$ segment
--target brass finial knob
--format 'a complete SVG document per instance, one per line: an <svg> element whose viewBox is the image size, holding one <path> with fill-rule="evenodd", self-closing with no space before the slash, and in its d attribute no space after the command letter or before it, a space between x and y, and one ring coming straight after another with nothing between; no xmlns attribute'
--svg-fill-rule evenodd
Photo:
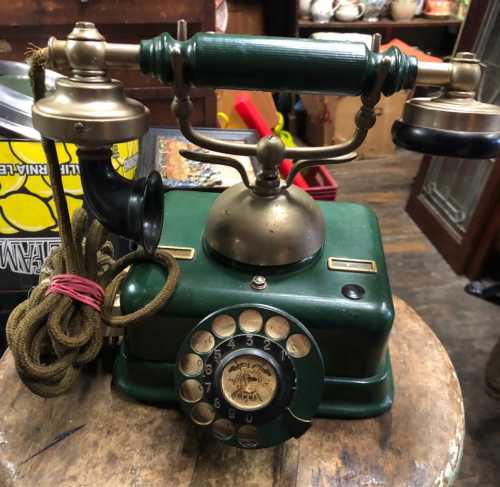
<svg viewBox="0 0 500 487"><path fill-rule="evenodd" d="M279 137L276 136L262 137L257 144L256 149L257 158L261 166L262 170L257 177L254 189L255 193L264 196L270 196L278 193L280 187L279 166L285 155L285 146Z"/></svg>

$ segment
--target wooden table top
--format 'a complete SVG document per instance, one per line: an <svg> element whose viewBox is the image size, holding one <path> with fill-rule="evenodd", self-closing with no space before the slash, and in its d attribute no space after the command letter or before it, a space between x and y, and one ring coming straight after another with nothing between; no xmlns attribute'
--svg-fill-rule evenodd
<svg viewBox="0 0 500 487"><path fill-rule="evenodd" d="M377 418L358 420L316 419L309 431L298 440L293 439L278 447L261 450L242 450L226 446L201 433L177 410L157 408L133 402L110 388L110 375L85 376L69 394L55 399L42 399L31 394L18 379L10 351L0 361L0 486L4 487L191 486L343 486L445 486L451 484L460 464L464 435L464 415L461 391L454 369L444 348L423 320L404 302L396 298L396 322L391 336L390 347L396 391L395 402L391 411Z"/></svg>

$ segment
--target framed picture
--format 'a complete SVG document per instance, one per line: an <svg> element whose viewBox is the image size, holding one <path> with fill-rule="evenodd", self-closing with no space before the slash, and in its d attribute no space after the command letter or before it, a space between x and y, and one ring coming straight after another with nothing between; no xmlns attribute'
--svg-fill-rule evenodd
<svg viewBox="0 0 500 487"><path fill-rule="evenodd" d="M165 188L178 189L224 189L240 182L241 178L237 170L231 167L200 162L187 159L180 155L179 151L183 149L194 151L199 148L187 140L178 129L169 129L153 128L148 131L141 143L141 162L138 169L138 176L145 176L153 169L158 170L162 176ZM202 134L220 140L241 143L256 143L258 139L256 133L250 130L196 129ZM255 181L257 170L257 160L252 157L223 154L239 161L246 170L251 184Z"/></svg>

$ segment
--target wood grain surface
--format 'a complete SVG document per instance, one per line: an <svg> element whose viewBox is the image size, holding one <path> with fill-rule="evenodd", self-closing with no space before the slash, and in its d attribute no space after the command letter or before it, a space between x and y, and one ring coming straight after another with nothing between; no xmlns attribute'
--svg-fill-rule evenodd
<svg viewBox="0 0 500 487"><path fill-rule="evenodd" d="M198 432L177 410L157 408L133 402L111 389L109 375L85 376L70 394L56 399L43 399L32 395L19 381L9 351L0 362L0 487L131 486L310 486L441 486L450 485L459 466L464 438L464 415L461 391L452 364L438 339L418 315L401 300L395 298L397 316L390 344L396 387L395 404L390 412L377 418L362 420L316 419L311 429L302 437L272 449L247 451L224 446Z"/></svg>

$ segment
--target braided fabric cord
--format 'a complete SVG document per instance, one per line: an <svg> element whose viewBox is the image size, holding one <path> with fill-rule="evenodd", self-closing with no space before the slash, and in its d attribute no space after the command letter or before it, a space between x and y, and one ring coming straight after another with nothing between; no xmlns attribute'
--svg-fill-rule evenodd
<svg viewBox="0 0 500 487"><path fill-rule="evenodd" d="M102 325L121 327L139 324L159 311L166 303L174 292L179 276L179 268L175 259L166 251L158 251L153 255L148 255L142 248L114 261L112 244L107 240L107 231L99 222L93 221L87 230L87 213L82 209L76 210L70 223L54 142L46 139L42 141L46 155L58 216L58 220L62 245L54 250L45 262L38 283L28 298L14 309L9 317L6 328L7 340L13 355L19 376L31 391L43 397L55 397L67 391L78 379L82 366L96 359L103 343ZM125 269L132 264L142 261L153 261L163 267L167 274L167 278L159 294L143 308L127 315L114 315L113 308L116 296L126 275ZM52 276L67 273L79 275L97 282L104 290L104 302L100 312L88 305L72 299L66 295L55 293L46 294ZM44 77L43 64L45 55L39 50L32 58L31 78L34 85L35 100L43 96Z"/></svg>
<svg viewBox="0 0 500 487"><path fill-rule="evenodd" d="M127 255L116 261L112 259L113 246L106 240L107 232L100 223L94 220L86 234L87 215L84 209L77 209L73 219L73 233L77 252L85 270L84 277L97 281L105 290L104 303L100 313L91 307L61 294L46 294L51 276L65 273L67 268L63 247L56 248L45 262L37 285L26 300L17 306L10 315L6 326L7 340L14 357L19 375L23 381L34 393L46 397L52 397L64 393L78 378L81 366L94 360L102 347L102 324L118 327L135 325L152 316L165 305L175 289L179 274L177 262L168 252L159 251L152 257L140 249ZM127 315L114 315L113 310L116 295L126 275L124 269L130 265L142 261L154 261L168 271L168 277L160 293L143 308Z"/></svg>

